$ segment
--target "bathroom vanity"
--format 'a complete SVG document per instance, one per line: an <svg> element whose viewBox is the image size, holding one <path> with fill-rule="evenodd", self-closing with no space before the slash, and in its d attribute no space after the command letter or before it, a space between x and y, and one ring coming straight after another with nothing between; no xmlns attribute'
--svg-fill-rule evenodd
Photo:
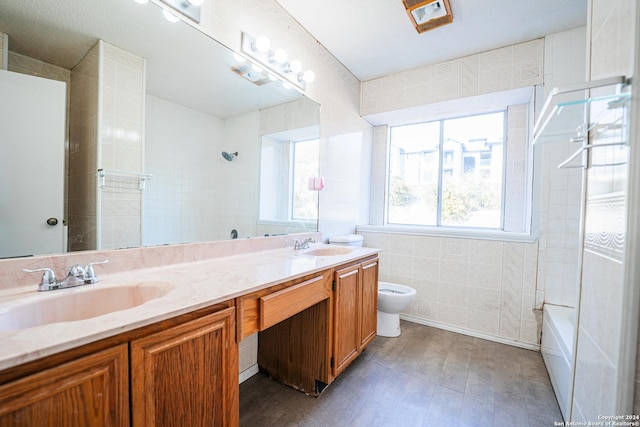
<svg viewBox="0 0 640 427"><path fill-rule="evenodd" d="M173 286L169 292L136 307L78 321L52 323L12 331L0 330L0 425L84 425L88 426L147 425L239 425L238 342L259 331L258 361L261 369L276 379L317 397L375 337L378 270L377 249L360 248L338 255L314 256L284 248L216 258L105 275L105 286L128 286L132 283L161 283ZM10 298L1 293L0 308L20 303L21 297ZM50 291L69 292L69 297L85 289Z"/></svg>

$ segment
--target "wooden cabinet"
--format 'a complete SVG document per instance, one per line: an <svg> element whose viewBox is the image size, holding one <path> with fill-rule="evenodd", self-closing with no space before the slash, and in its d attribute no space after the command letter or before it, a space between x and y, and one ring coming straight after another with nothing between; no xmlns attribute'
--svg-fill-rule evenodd
<svg viewBox="0 0 640 427"><path fill-rule="evenodd" d="M273 378L308 394L317 396L353 361L376 336L377 311L378 258L374 257L323 271L321 276L306 277L241 297L235 303L244 309L239 321L239 336L243 337L250 333L260 331L258 343L258 363L261 369ZM279 308L271 315L266 310L269 305ZM258 320L266 318L274 319L268 322Z"/></svg>
<svg viewBox="0 0 640 427"><path fill-rule="evenodd" d="M227 426L238 425L238 352L235 340L235 309L232 307L131 342L131 377L133 426Z"/></svg>
<svg viewBox="0 0 640 427"><path fill-rule="evenodd" d="M235 336L235 308L230 301L179 316L50 356L0 373L0 427L13 426L116 426L238 426L239 421L238 348Z"/></svg>
<svg viewBox="0 0 640 427"><path fill-rule="evenodd" d="M129 416L128 348L125 343L112 348L77 359L0 386L0 426L49 426L53 427L64 426L129 426Z"/></svg>
<svg viewBox="0 0 640 427"><path fill-rule="evenodd" d="M377 294L378 272L378 259L376 258L361 263L337 270L335 274L335 281L334 304L333 375L337 376L354 360L375 337L377 324Z"/></svg>

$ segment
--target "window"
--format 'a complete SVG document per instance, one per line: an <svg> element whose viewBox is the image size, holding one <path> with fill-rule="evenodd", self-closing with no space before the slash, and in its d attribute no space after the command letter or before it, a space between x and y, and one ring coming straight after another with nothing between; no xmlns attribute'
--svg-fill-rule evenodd
<svg viewBox="0 0 640 427"><path fill-rule="evenodd" d="M387 212L388 224L470 227L501 229L503 224L504 164L505 125L506 115L504 110L500 112L391 127L390 140Z"/></svg>
<svg viewBox="0 0 640 427"><path fill-rule="evenodd" d="M262 138L260 184L260 204L259 217L261 221L315 221L317 217L318 192L308 190L308 178L318 176L319 139L304 139L298 140L280 139L264 136Z"/></svg>

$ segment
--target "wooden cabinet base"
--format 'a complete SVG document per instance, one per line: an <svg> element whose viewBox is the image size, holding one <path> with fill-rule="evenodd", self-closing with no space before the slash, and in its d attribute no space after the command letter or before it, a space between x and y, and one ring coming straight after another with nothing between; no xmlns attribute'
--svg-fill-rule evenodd
<svg viewBox="0 0 640 427"><path fill-rule="evenodd" d="M192 427L235 426L239 424L238 415L239 400L238 391L238 352L235 340L235 308L230 308L131 342L133 426L188 426Z"/></svg>
<svg viewBox="0 0 640 427"><path fill-rule="evenodd" d="M128 352L127 345L120 345L113 348L93 354L0 386L0 426L23 426L27 427L38 426L84 426L88 427L109 426L129 426L128 365Z"/></svg>
<svg viewBox="0 0 640 427"><path fill-rule="evenodd" d="M329 315L329 298L261 332L259 336L258 349L258 363L261 370L277 380L309 395L318 396L330 381L329 374L329 362L327 352L328 345Z"/></svg>

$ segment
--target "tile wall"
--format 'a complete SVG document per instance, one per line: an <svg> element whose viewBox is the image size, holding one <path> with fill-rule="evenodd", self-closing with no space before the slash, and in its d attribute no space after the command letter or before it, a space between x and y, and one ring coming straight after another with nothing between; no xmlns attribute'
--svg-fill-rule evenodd
<svg viewBox="0 0 640 427"><path fill-rule="evenodd" d="M558 169L557 165L566 159L578 149L578 145L571 143L564 138L536 146L536 161L539 165L540 198L539 215L539 226L538 301L574 307L577 305L577 296L580 218L582 192L582 169ZM586 27L581 27L572 30L545 36L545 72L544 100L552 88L585 81L586 75Z"/></svg>
<svg viewBox="0 0 640 427"><path fill-rule="evenodd" d="M467 239L456 239L375 232L358 231L365 236L365 245L382 248L381 279L414 286L418 290L417 301L403 314L414 320L524 346L538 346L540 315L533 310L535 304L538 244ZM526 86L542 84L544 59L544 39L532 41L363 82L361 110L363 114L373 114ZM528 105L510 107L508 111L509 132L507 173L510 178L505 201L514 212L521 213L526 209L527 195L522 192L529 165L526 137L529 131L527 124ZM383 225L387 137L387 126L376 126L375 131L373 186L372 224ZM510 229L521 231L525 224L515 214L508 217L506 223Z"/></svg>
<svg viewBox="0 0 640 427"><path fill-rule="evenodd" d="M414 287L417 291L417 299L404 313L409 320L415 321L527 347L534 347L538 344L539 326L539 314L534 311L537 255L537 244L437 237L359 231L364 237L365 246L381 248L380 280L398 283Z"/></svg>
<svg viewBox="0 0 640 427"><path fill-rule="evenodd" d="M101 85L98 123L99 123L97 168L124 171L130 173L143 173L143 153L145 74L145 60L108 43L100 42L102 47L100 61ZM142 198L138 178L130 175L118 177L107 174L105 186L99 191L100 203L100 239L99 244L101 249L112 249L141 246Z"/></svg>
<svg viewBox="0 0 640 427"><path fill-rule="evenodd" d="M68 223L69 229L68 250L73 251L95 249L97 245L96 216L96 205L97 197L95 180L98 146L98 118L99 70L99 48L96 44L71 72L70 122L69 169L69 189L68 196L69 202Z"/></svg>
<svg viewBox="0 0 640 427"><path fill-rule="evenodd" d="M626 224L628 172L628 165L603 168L591 168L588 172L588 189L585 213L585 245L576 356L576 365L572 421L597 421L600 414L621 414L619 403L630 398L619 394L622 382L629 379L620 377L624 352L629 351L628 343L623 341L622 308L624 304L624 249L627 242ZM637 2L633 0L590 0L590 21L587 28L590 55L589 74L591 80L618 75L632 75L634 60L638 50L635 24ZM639 389L636 377L636 394Z"/></svg>
<svg viewBox="0 0 640 427"><path fill-rule="evenodd" d="M188 242L219 240L215 227L216 209L220 203L216 197L216 189L221 183L215 176L217 169L226 166L221 154L223 120L152 96L146 96L145 155L145 172L151 174L152 178L144 192L143 237L142 242L144 246Z"/></svg>
<svg viewBox="0 0 640 427"><path fill-rule="evenodd" d="M531 41L476 54L445 62L430 65L363 82L360 113L364 116L445 101L517 88L543 84L543 67L544 39L537 39Z"/></svg>

